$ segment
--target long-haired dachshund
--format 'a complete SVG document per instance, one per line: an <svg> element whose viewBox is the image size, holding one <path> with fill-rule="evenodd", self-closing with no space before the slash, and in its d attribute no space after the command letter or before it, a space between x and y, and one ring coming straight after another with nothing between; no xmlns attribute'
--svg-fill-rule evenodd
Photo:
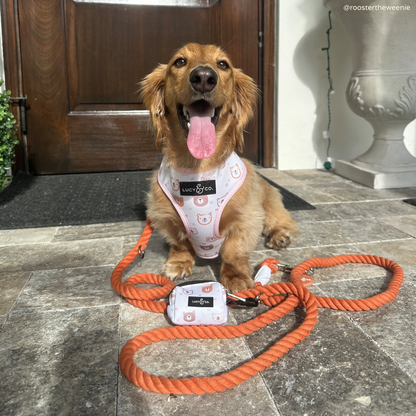
<svg viewBox="0 0 416 416"><path fill-rule="evenodd" d="M253 287L248 260L262 232L267 238L267 246L276 249L287 247L295 233L296 225L282 203L280 194L257 174L251 162L240 158L233 150L243 148L243 130L252 116L258 96L258 90L253 80L234 67L224 51L213 45L188 44L176 52L169 63L160 65L142 81L140 90L146 106L149 110L156 137L156 146L162 150L164 157L159 171L155 173L147 199L147 214L153 225L170 245L170 253L162 272L171 279L190 275L197 255L203 258L214 258L221 255L221 283L232 293Z"/></svg>

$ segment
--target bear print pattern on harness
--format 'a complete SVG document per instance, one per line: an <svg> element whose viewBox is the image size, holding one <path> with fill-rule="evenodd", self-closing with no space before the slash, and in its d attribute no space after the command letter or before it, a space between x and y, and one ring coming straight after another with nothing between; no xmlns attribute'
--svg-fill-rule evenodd
<svg viewBox="0 0 416 416"><path fill-rule="evenodd" d="M188 238L198 256L204 258L216 258L219 254L220 249L224 240L219 233L219 226L222 212L227 203L244 182L246 175L246 166L234 151L229 158L218 168L210 172L194 172L186 170L176 170L167 166L166 159L163 160L158 174L158 182L163 191L170 200L180 216L185 226ZM207 192L204 186L205 182L210 184L214 182L215 186L209 186Z"/></svg>

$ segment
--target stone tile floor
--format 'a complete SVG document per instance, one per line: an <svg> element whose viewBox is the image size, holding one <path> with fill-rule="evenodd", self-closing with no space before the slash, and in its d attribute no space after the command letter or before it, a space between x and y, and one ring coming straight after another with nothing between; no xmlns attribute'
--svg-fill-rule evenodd
<svg viewBox="0 0 416 416"><path fill-rule="evenodd" d="M144 331L169 324L165 316L136 309L114 293L110 285L110 275L115 265L136 243L145 223L140 222L0 231L0 415L7 415L237 415L251 414L292 416L321 415L416 415L416 337L414 328L416 310L416 207L402 202L405 198L416 197L416 188L373 190L321 170L279 171L264 169L262 173L316 206L316 211L295 211L292 216L298 221L300 234L291 247L280 252L269 251L261 241L251 257L253 270L267 257L276 257L283 262L295 264L314 256L323 257L352 253L372 254L394 260L404 268L405 278L397 300L375 311L353 313L321 309L314 332L270 368L231 390L213 395L171 397L142 390L129 383L119 371L117 362L120 349L127 340ZM281 337L295 327L303 315L300 309L268 327L242 339L226 340L167 341L151 345L136 357L137 364L151 374L175 377L214 375L231 369L260 354ZM311 292L320 295L357 298L372 296L386 288L390 274L378 266L360 265L343 265L327 270L317 270ZM133 262L128 272L159 272L169 250L156 233L150 241L145 260ZM198 260L192 279L218 278L219 262ZM232 310L229 323L243 322L265 310L261 305L258 309ZM272 281L288 281L288 275L275 274Z"/></svg>

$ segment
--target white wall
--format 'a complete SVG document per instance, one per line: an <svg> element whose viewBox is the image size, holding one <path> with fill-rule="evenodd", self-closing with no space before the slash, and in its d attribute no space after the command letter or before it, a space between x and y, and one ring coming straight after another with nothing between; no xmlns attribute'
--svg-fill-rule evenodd
<svg viewBox="0 0 416 416"><path fill-rule="evenodd" d="M327 98L328 83L326 70L327 66L326 53L320 49L327 46L328 11L323 5L323 0L279 0L278 68L277 117L277 166L278 170L321 168L326 158L327 141L322 138L322 131L326 130L328 121ZM372 142L373 130L369 123L352 112L347 105L345 92L352 70L352 62L346 37L335 16L331 14L333 28L330 32L331 46L330 50L331 72L335 94L331 95L331 138L330 157L337 159L350 160L366 151ZM405 130L405 143L409 151L416 157L416 123L412 122Z"/></svg>

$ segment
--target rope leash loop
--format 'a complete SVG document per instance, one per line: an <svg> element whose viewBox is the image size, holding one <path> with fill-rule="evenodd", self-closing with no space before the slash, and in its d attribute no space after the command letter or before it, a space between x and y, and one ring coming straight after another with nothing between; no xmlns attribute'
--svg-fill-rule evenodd
<svg viewBox="0 0 416 416"><path fill-rule="evenodd" d="M288 293L295 296L288 296L285 300L266 312L244 323L237 325L213 326L179 326L160 328L143 333L127 342L121 351L119 363L121 370L128 380L137 386L149 391L168 394L201 394L220 392L232 388L260 372L274 363L292 348L307 337L313 329L317 321L318 312L315 297L306 289L296 286L291 283L277 283L259 292L267 296L274 297L276 293ZM160 377L146 373L136 365L133 358L138 350L155 342L177 339L217 339L236 338L251 334L283 317L300 304L305 305L306 315L303 322L297 328L277 342L263 354L233 370L214 377L172 378ZM241 292L242 295L252 294L259 290L252 289L248 291Z"/></svg>
<svg viewBox="0 0 416 416"><path fill-rule="evenodd" d="M326 268L337 265L349 263L356 263L377 265L382 267L387 270L391 271L393 275L386 290L374 296L367 298L354 300L352 299L342 299L331 297L315 297L319 307L329 308L338 310L349 311L354 311L373 310L390 302L396 298L403 280L403 270L398 264L390 260L384 258L371 255L340 255L329 258L313 258L305 261L294 268L291 273L290 279L295 285L302 284L302 278L305 269L316 268Z"/></svg>
<svg viewBox="0 0 416 416"><path fill-rule="evenodd" d="M300 286L308 286L312 284L313 280L309 271L319 268L326 268L342 264L351 263L371 264L380 266L387 270L391 271L393 275L385 291L369 298L359 299L343 299L331 297L326 297L314 296L319 307L348 311L354 311L373 310L390 302L396 298L403 280L403 271L401 267L393 261L380 257L372 255L367 255L341 255L328 258L312 258L301 263L295 267L286 267L290 270L290 281L294 284ZM285 265L280 264L278 260L270 258L264 261L261 265L266 265L274 272L281 270L286 270Z"/></svg>

